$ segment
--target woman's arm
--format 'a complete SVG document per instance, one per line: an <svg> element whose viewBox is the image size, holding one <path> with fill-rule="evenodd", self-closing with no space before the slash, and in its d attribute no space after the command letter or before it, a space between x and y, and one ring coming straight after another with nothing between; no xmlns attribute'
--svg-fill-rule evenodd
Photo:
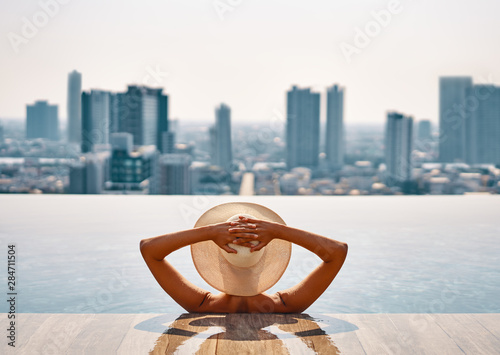
<svg viewBox="0 0 500 355"><path fill-rule="evenodd" d="M302 312L310 306L327 288L336 276L344 263L347 253L348 248L346 243L341 242L313 233L290 227L277 223L253 219L241 218L240 225L231 228L228 230L236 236L240 233L248 233L251 231L256 234L259 244L251 248L253 252L259 250L269 243L272 239L277 238L289 241L305 248L319 256L323 262L304 279L296 285L277 294L281 299L284 305L285 312L296 313Z"/></svg>
<svg viewBox="0 0 500 355"><path fill-rule="evenodd" d="M176 250L195 243L209 240L213 240L218 246L230 253L237 252L226 244L234 242L235 236L229 233L228 229L236 224L233 222L225 222L202 227L168 234L152 238L141 240L140 245L140 250L143 257L152 274L163 289L179 304L189 312L196 312L210 293L198 287L190 282L179 273L170 263L165 260L165 257ZM254 236L251 232L247 234Z"/></svg>

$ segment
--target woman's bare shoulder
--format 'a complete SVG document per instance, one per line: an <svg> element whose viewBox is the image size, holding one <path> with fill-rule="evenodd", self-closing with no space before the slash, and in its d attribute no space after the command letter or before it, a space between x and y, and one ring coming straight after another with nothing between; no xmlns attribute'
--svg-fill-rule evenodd
<svg viewBox="0 0 500 355"><path fill-rule="evenodd" d="M254 296L236 296L223 293L217 294L208 293L204 301L199 307L198 312L203 313L282 313L286 312L286 306L278 293L271 295L265 294L261 294Z"/></svg>

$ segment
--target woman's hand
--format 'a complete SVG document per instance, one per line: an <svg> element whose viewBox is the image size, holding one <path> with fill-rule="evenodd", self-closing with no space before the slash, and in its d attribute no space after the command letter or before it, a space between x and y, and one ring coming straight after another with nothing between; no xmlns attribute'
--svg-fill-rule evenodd
<svg viewBox="0 0 500 355"><path fill-rule="evenodd" d="M279 224L262 220L248 218L241 216L238 222L230 222L235 224L229 229L229 233L239 238L233 243L251 247L251 252L258 251L264 247L277 236L276 229ZM253 240L260 242L254 246L249 242Z"/></svg>
<svg viewBox="0 0 500 355"><path fill-rule="evenodd" d="M253 245L249 242L258 239L253 228L247 224L245 230L241 230L237 232L231 232L231 229L236 228L240 226L240 222L223 222L217 224L211 225L211 233L212 239L218 246L224 250L229 253L237 253L236 250L228 246L229 243L234 244L241 245L247 247L253 247Z"/></svg>

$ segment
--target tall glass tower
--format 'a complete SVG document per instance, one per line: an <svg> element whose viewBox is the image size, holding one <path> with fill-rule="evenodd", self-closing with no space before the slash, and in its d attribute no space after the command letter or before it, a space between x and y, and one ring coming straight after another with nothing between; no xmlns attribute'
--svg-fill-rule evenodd
<svg viewBox="0 0 500 355"><path fill-rule="evenodd" d="M232 151L231 128L231 108L222 102L215 110L216 122L210 133L211 134L213 154L213 163L228 172L231 172L232 160Z"/></svg>
<svg viewBox="0 0 500 355"><path fill-rule="evenodd" d="M473 145L473 127L471 127L470 111L467 110L467 104L468 94L472 87L472 77L441 77L439 83L440 96L439 103L439 109L440 115L439 120L440 124L439 147L439 158L441 162L465 162L470 160L468 147Z"/></svg>
<svg viewBox="0 0 500 355"><path fill-rule="evenodd" d="M51 105L46 101L37 101L32 105L27 105L26 135L26 139L43 138L56 141L59 140L58 105Z"/></svg>
<svg viewBox="0 0 500 355"><path fill-rule="evenodd" d="M300 89L294 85L291 90L287 92L287 124L286 133L287 155L287 166L289 170L295 167L306 167L314 169L318 167L319 151L320 117L320 94L311 92L310 88Z"/></svg>
<svg viewBox="0 0 500 355"><path fill-rule="evenodd" d="M342 88L337 85L334 85L327 89L327 111L326 134L326 156L329 169L334 170L341 169L344 163L344 129L343 125L344 107L344 88Z"/></svg>
<svg viewBox="0 0 500 355"><path fill-rule="evenodd" d="M474 128L475 144L472 150L474 154L472 161L469 163L490 164L500 164L500 88L492 85L474 85L474 97L477 98L477 106L472 112L472 121Z"/></svg>
<svg viewBox="0 0 500 355"><path fill-rule="evenodd" d="M118 94L117 112L116 116L118 131L123 132L127 132L133 135L134 145L154 145L162 152L163 133L168 131L168 96L164 94L161 88L152 88L144 86L128 85L127 92Z"/></svg>
<svg viewBox="0 0 500 355"><path fill-rule="evenodd" d="M387 115L385 142L385 161L387 168L387 181L388 185L393 185L394 183L407 181L411 179L412 163L411 158L413 131L413 118L396 112L389 112Z"/></svg>
<svg viewBox="0 0 500 355"><path fill-rule="evenodd" d="M81 151L84 153L93 151L94 145L99 144L109 144L111 105L111 100L112 96L110 92L99 90L93 90L90 92L82 92L82 144Z"/></svg>
<svg viewBox="0 0 500 355"><path fill-rule="evenodd" d="M68 140L70 143L74 143L81 144L81 101L82 79L81 73L80 73L75 70L68 74L67 110L68 130Z"/></svg>

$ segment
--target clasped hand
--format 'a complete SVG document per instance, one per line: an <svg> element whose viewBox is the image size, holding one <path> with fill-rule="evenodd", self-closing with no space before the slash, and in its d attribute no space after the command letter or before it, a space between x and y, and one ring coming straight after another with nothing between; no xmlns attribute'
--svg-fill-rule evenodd
<svg viewBox="0 0 500 355"><path fill-rule="evenodd" d="M272 226L274 223L262 220L252 219L246 217L240 216L238 221L226 222L219 224L213 240L216 244L228 253L238 253L235 249L231 248L228 244L234 244L249 247L251 252L258 251L268 244L274 237L272 231L273 230ZM250 243L253 241L258 241L258 244Z"/></svg>

